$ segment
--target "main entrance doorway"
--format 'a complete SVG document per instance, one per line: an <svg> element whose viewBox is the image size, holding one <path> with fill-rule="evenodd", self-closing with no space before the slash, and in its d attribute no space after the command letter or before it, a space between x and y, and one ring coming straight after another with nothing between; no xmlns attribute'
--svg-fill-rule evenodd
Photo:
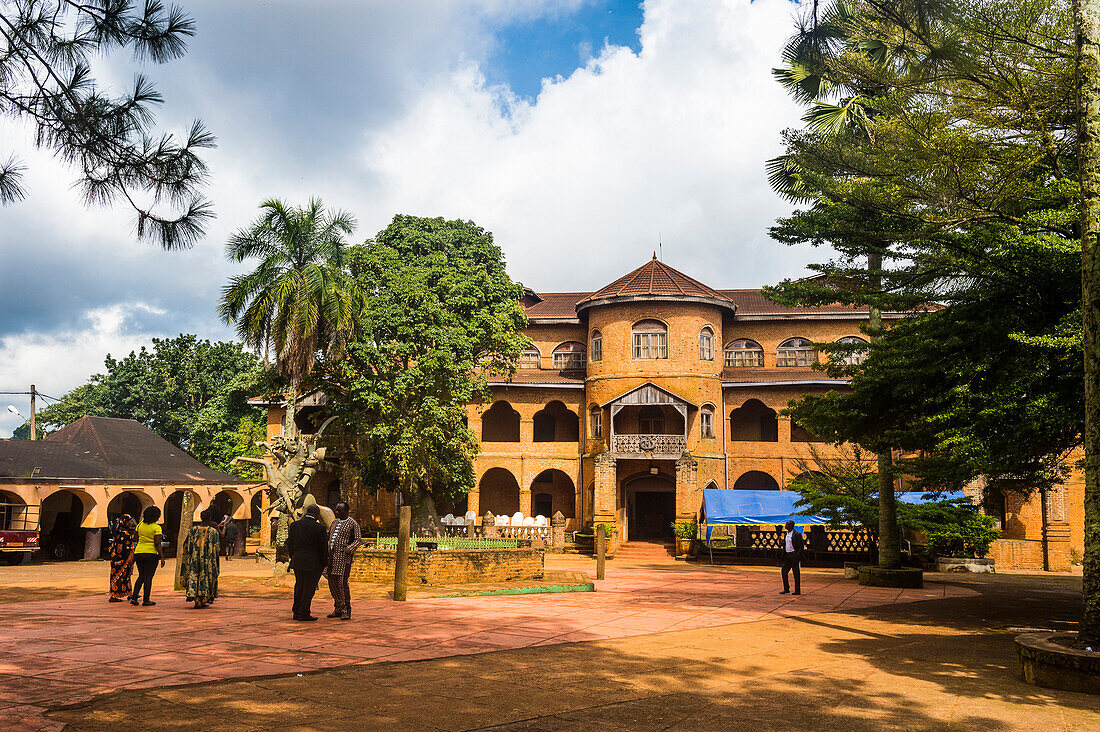
<svg viewBox="0 0 1100 732"><path fill-rule="evenodd" d="M673 481L663 476L650 475L636 479L624 486L627 508L627 539L631 541L668 541L673 538L672 523L675 517L675 486Z"/></svg>

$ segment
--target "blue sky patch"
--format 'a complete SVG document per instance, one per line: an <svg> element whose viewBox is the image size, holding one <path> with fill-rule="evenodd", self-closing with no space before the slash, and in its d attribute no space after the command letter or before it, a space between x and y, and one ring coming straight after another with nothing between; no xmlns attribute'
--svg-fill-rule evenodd
<svg viewBox="0 0 1100 732"><path fill-rule="evenodd" d="M567 77L599 53L606 41L612 45L626 46L637 52L641 49L637 31L641 24L643 15L640 0L591 0L572 12L549 13L537 18L512 24L498 29L495 34L498 45L483 71L491 84L507 84L516 95L532 99L540 92L542 78Z"/></svg>

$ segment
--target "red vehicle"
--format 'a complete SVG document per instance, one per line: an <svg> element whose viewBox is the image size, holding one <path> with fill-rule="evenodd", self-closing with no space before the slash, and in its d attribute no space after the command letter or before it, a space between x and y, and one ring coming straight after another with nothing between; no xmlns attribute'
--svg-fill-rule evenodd
<svg viewBox="0 0 1100 732"><path fill-rule="evenodd" d="M24 554L31 554L40 548L40 506L32 506L19 503L0 503L0 560L9 565L15 565L22 561Z"/></svg>

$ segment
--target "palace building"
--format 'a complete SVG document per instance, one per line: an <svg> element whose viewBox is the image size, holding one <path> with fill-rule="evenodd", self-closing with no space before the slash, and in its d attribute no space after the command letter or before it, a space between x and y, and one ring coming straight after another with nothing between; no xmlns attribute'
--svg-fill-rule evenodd
<svg viewBox="0 0 1100 732"><path fill-rule="evenodd" d="M663 540L671 536L671 522L698 518L704 489L782 490L812 462L811 447L827 459L838 451L779 413L802 394L847 388L846 380L829 378L812 366L820 359L815 344L834 342L863 343L868 310L848 306L786 307L770 301L758 289L716 290L655 258L595 292L538 292L526 288L522 302L528 321L529 344L511 378L491 382L492 402L468 407L468 426L481 440L481 452L473 458L476 482L464 505L449 506L455 515L549 517L560 511L570 533L598 522L614 525L613 542ZM978 483L966 492L999 520L1003 533L991 551L999 567L1065 570L1083 553L1083 480L1076 471L1066 483L1045 497L1008 494L984 499ZM394 496L357 483L355 477L321 472L310 486L318 501L329 505L343 495L365 527L388 528L395 522ZM312 415L324 410L325 395L314 391L299 400L299 427L306 430ZM250 403L268 408L268 435L281 433L285 404L257 399ZM904 313L883 313L887 323Z"/></svg>
<svg viewBox="0 0 1100 732"><path fill-rule="evenodd" d="M526 289L524 301L530 343L513 378L492 383L492 404L469 408L469 426L481 439L482 452L474 458L477 487L469 496L467 508L478 514L565 515L570 530L599 521L615 525L615 542L670 537L670 522L697 518L704 488L781 490L807 466L815 437L779 413L798 395L845 388L847 384L811 367L819 359L814 343L865 343L866 309L837 305L803 308L784 307L766 299L759 290L717 290L654 259L595 292L541 293ZM987 508L1002 522L1003 537L993 549L1000 566L1065 569L1083 546L1083 487L1078 474L1048 499L1045 515L1038 497L1007 496ZM833 456L836 448L818 441L818 454ZM886 320L902 317L901 313L885 313Z"/></svg>

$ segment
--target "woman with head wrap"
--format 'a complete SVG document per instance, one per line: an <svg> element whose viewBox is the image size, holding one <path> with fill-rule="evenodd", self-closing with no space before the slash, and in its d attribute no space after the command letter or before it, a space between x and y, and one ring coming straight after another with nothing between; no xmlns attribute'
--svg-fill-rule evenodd
<svg viewBox="0 0 1100 732"><path fill-rule="evenodd" d="M218 595L219 553L220 544L218 532L214 525L214 512L207 508L200 514L201 524L192 526L182 545L179 560L182 564L181 582L186 592L187 601L194 602L195 609L207 607Z"/></svg>
<svg viewBox="0 0 1100 732"><path fill-rule="evenodd" d="M107 553L111 568L110 577L110 602L121 602L129 598L131 591L131 579L135 560L134 551L138 540L134 519L128 514L123 514L112 521Z"/></svg>

